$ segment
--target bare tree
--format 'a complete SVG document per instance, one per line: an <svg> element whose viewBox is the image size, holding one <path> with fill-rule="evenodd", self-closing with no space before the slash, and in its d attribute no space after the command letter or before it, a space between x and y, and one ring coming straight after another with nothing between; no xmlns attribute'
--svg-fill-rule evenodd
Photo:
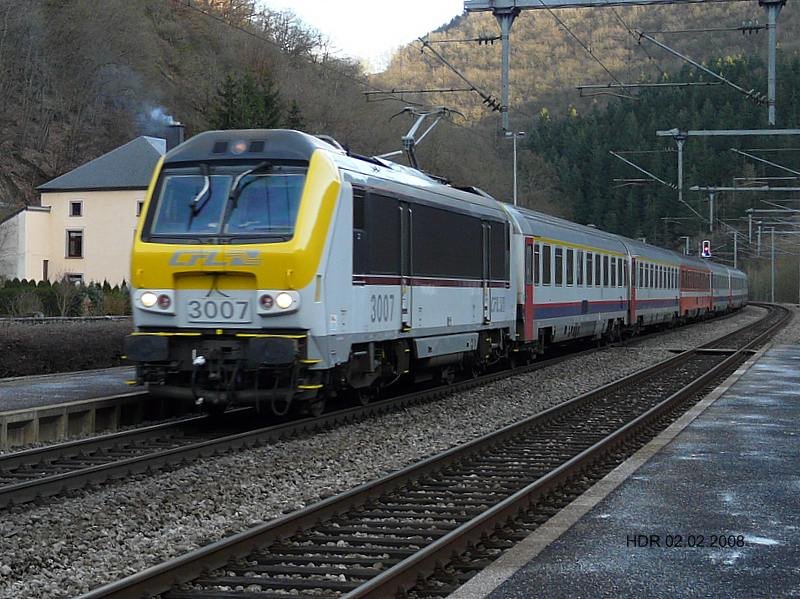
<svg viewBox="0 0 800 599"><path fill-rule="evenodd" d="M57 276L57 282L52 285L53 292L56 300L56 306L59 316L68 316L71 310L76 304L81 293L79 284L69 279L69 275L65 273L59 273Z"/></svg>

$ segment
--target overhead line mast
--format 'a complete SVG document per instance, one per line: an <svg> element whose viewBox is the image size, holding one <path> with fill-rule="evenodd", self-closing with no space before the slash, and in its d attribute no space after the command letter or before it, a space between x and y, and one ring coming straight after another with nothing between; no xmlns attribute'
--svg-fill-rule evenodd
<svg viewBox="0 0 800 599"><path fill-rule="evenodd" d="M502 118L502 126L505 132L509 130L509 86L510 64L510 33L513 22L522 10L533 10L565 8L594 8L614 6L626 6L717 3L726 2L750 2L754 0L465 0L464 5L465 12L492 12L500 25L502 46L502 89L500 107ZM776 68L777 18L787 0L759 0L759 4L767 11L769 39L769 65L768 88L769 124L774 127L776 120Z"/></svg>

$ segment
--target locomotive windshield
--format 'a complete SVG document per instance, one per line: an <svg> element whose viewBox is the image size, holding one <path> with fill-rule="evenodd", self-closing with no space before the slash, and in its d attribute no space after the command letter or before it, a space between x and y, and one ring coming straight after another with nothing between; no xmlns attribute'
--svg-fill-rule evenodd
<svg viewBox="0 0 800 599"><path fill-rule="evenodd" d="M162 238L248 238L284 240L292 237L305 179L305 169L272 167L266 172L261 169L251 173L245 170L219 169L213 174L182 171L167 172L162 176L149 230L151 236Z"/></svg>

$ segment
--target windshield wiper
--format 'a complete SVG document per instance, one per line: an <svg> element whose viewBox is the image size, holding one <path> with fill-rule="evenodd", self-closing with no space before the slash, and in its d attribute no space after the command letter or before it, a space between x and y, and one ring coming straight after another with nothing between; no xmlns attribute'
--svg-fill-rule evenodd
<svg viewBox="0 0 800 599"><path fill-rule="evenodd" d="M211 188L211 183L208 165L201 163L200 168L201 172L204 177L204 185L198 194L194 197L190 203L190 207L191 213L189 223L189 227L195 217L200 213L210 200L212 195Z"/></svg>
<svg viewBox="0 0 800 599"><path fill-rule="evenodd" d="M242 193L247 186L253 183L257 179L252 179L239 187L244 178L265 168L271 166L271 162L263 161L252 168L241 173L235 177L229 195L229 206L223 224L223 230L238 205L238 201Z"/></svg>

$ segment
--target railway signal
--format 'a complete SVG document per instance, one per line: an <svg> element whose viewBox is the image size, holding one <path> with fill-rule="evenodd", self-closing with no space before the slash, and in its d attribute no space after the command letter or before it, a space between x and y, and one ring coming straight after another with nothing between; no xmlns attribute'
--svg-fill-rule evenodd
<svg viewBox="0 0 800 599"><path fill-rule="evenodd" d="M710 240L703 240L702 245L701 256L704 258L710 258L712 254L711 251L711 244Z"/></svg>

